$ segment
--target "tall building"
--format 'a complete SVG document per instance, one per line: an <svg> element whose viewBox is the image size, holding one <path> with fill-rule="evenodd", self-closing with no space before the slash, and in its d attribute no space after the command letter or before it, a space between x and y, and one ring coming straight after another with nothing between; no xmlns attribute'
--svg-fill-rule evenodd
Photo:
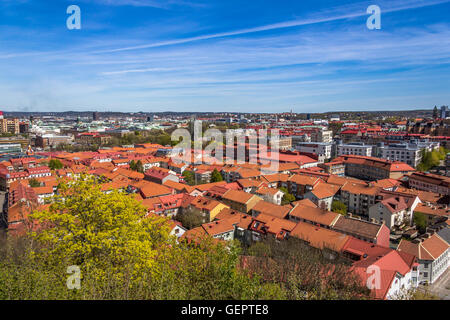
<svg viewBox="0 0 450 320"><path fill-rule="evenodd" d="M0 118L0 133L6 133L19 134L20 132L20 124L19 119L4 118Z"/></svg>
<svg viewBox="0 0 450 320"><path fill-rule="evenodd" d="M97 112L93 112L93 121L98 121L99 119L99 113Z"/></svg>
<svg viewBox="0 0 450 320"><path fill-rule="evenodd" d="M448 114L448 106L442 106L440 112L440 118L442 119L446 119L446 118Z"/></svg>

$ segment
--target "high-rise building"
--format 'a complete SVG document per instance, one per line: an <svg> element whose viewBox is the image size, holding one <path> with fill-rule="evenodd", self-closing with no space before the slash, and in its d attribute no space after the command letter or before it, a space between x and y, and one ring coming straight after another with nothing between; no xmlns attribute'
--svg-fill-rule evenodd
<svg viewBox="0 0 450 320"><path fill-rule="evenodd" d="M93 112L93 121L98 121L99 119L99 113L97 112Z"/></svg>
<svg viewBox="0 0 450 320"><path fill-rule="evenodd" d="M442 106L440 112L441 110L440 114L440 118L442 119L446 119L448 112L448 107L446 106Z"/></svg>
<svg viewBox="0 0 450 320"><path fill-rule="evenodd" d="M20 132L20 124L19 119L6 118L0 118L0 133L6 133L19 134Z"/></svg>

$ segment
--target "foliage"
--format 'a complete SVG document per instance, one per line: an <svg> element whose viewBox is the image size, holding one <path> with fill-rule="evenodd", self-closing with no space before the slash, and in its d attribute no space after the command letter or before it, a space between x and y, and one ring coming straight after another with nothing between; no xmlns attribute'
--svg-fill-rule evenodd
<svg viewBox="0 0 450 320"><path fill-rule="evenodd" d="M41 186L40 182L35 178L32 178L28 180L30 187L34 188L39 187Z"/></svg>
<svg viewBox="0 0 450 320"><path fill-rule="evenodd" d="M189 207L185 209L184 209L177 214L175 218L175 220L179 221L185 228L189 229L189 230L197 227L202 225L203 223L210 222L205 220L203 216L202 212L194 207Z"/></svg>
<svg viewBox="0 0 450 320"><path fill-rule="evenodd" d="M113 137L107 145L108 147L127 145L131 145L147 143L159 144L165 146L167 145L172 146L176 145L179 141L172 141L170 134L162 130L153 130L149 131L135 131L131 133L125 135L119 138Z"/></svg>
<svg viewBox="0 0 450 320"><path fill-rule="evenodd" d="M285 298L295 300L318 299L365 299L370 298L370 292L358 276L350 271L350 267L346 260L337 256L333 260L323 254L328 250L322 251L310 247L297 238L290 238L280 242L269 236L263 243L257 243L248 248L246 252L251 257L247 259L249 269L260 274L266 282L281 285Z"/></svg>
<svg viewBox="0 0 450 320"><path fill-rule="evenodd" d="M223 181L223 178L220 172L216 169L214 169L211 175L211 179L210 181L211 183Z"/></svg>
<svg viewBox="0 0 450 320"><path fill-rule="evenodd" d="M348 211L346 204L342 202L337 200L334 200L332 203L331 207L331 211L338 213L342 215L347 215L347 209Z"/></svg>
<svg viewBox="0 0 450 320"><path fill-rule="evenodd" d="M195 245L175 241L175 237L170 236L165 218L146 216L146 209L131 196L116 191L110 194L101 193L98 183L92 178L85 176L69 185L61 183L60 192L48 210L33 213L32 218L40 223L40 228L23 237L11 237L5 242L0 244L0 299L269 299L282 298L282 292L278 284L265 284L258 275L249 276L247 272L237 267L241 248L236 242L225 244L208 238ZM68 279L67 266L77 265L81 271L81 285L79 290L69 290L66 285Z"/></svg>
<svg viewBox="0 0 450 320"><path fill-rule="evenodd" d="M184 170L182 174L183 178L184 176L184 180L188 185L192 185L191 186L195 184L195 177L193 172L186 170Z"/></svg>
<svg viewBox="0 0 450 320"><path fill-rule="evenodd" d="M425 214L418 212L417 213L415 210L413 219L414 223L417 227L421 234L426 232L427 223L427 219Z"/></svg>
<svg viewBox="0 0 450 320"><path fill-rule="evenodd" d="M284 193L281 203L281 205L285 205L290 203L296 201L296 200L295 196L290 193L289 192L286 187L282 187L278 188Z"/></svg>
<svg viewBox="0 0 450 320"><path fill-rule="evenodd" d="M430 152L424 150L420 151L422 152L422 159L420 163L416 168L420 171L427 171L434 167L438 166L440 163L440 161L445 159L446 155L448 152L448 150L440 146L439 150L434 150Z"/></svg>
<svg viewBox="0 0 450 320"><path fill-rule="evenodd" d="M62 169L63 167L63 166L62 162L58 159L51 159L48 164L48 166L49 166L51 170L55 170Z"/></svg>
<svg viewBox="0 0 450 320"><path fill-rule="evenodd" d="M144 172L144 168L142 163L141 160L138 160L136 163L133 159L130 163L130 169L134 171L136 171L142 173Z"/></svg>

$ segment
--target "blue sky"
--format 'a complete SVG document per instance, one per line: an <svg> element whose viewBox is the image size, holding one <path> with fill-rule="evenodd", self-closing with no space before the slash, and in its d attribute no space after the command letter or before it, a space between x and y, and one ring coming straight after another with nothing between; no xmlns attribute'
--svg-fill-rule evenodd
<svg viewBox="0 0 450 320"><path fill-rule="evenodd" d="M63 111L67 110L132 111L226 111L249 112L316 112L358 110L392 110L432 108L436 105L448 105L450 100L450 0L373 0L369 1L241 0L216 1L212 0L63 0L53 1L25 0L0 0L0 111ZM74 3L81 8L82 30L68 30L66 26L66 8ZM373 3L381 8L381 30L367 30L367 7Z"/></svg>

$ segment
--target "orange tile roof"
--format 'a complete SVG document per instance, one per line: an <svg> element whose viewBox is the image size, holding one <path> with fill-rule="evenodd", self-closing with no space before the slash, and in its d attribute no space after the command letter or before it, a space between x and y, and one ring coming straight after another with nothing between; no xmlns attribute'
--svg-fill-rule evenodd
<svg viewBox="0 0 450 320"><path fill-rule="evenodd" d="M324 210L319 208L315 208L305 205L297 204L288 215L301 219L302 219L323 225L328 226L333 226L335 222L336 222L340 215L334 212Z"/></svg>
<svg viewBox="0 0 450 320"><path fill-rule="evenodd" d="M253 211L266 214L275 217L283 219L287 216L290 210L291 209L284 206L280 206L263 200L260 200L252 209Z"/></svg>
<svg viewBox="0 0 450 320"><path fill-rule="evenodd" d="M321 199L328 198L333 196L339 191L340 187L335 185L323 182L316 185L311 192L319 199Z"/></svg>
<svg viewBox="0 0 450 320"><path fill-rule="evenodd" d="M167 187L166 186L151 182L146 181L146 182L141 188L140 186L140 191L144 198L151 198L153 197L165 195L172 194L172 189Z"/></svg>
<svg viewBox="0 0 450 320"><path fill-rule="evenodd" d="M254 195L243 191L237 190L228 190L222 197L224 199L243 204L246 204L252 198L257 196Z"/></svg>
<svg viewBox="0 0 450 320"><path fill-rule="evenodd" d="M308 244L316 248L322 249L326 248L331 249L337 252L341 252L343 247L350 238L350 237L344 234L331 230L323 228L307 223L299 222L293 230L290 235L298 238L308 242Z"/></svg>

